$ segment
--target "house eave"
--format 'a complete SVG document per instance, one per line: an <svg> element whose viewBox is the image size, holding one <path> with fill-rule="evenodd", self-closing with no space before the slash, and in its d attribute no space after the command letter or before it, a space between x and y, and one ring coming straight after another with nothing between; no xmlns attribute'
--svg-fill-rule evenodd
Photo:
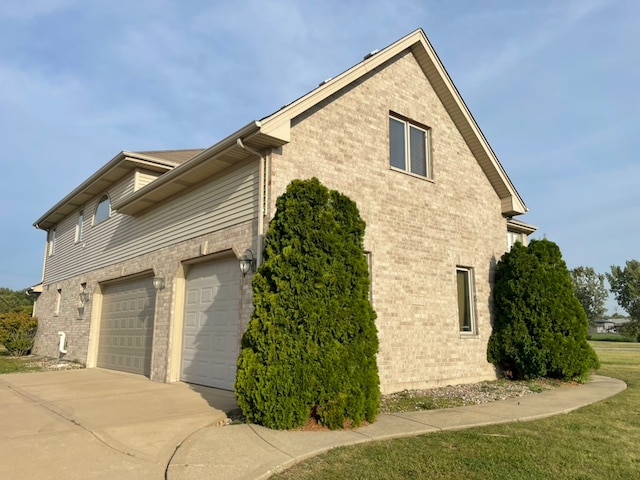
<svg viewBox="0 0 640 480"><path fill-rule="evenodd" d="M176 167L176 163L157 159L151 156L127 151L122 151L77 187L33 223L33 227L44 230L48 230L55 226L58 222L76 210L81 208L89 201L104 192L115 183L137 168L142 168L163 173Z"/></svg>
<svg viewBox="0 0 640 480"><path fill-rule="evenodd" d="M270 148L276 148L285 144L289 141L289 132L285 129L280 131L274 130L267 134L263 132L261 122L253 121L235 132L149 184L131 195L112 205L113 209L121 214L132 215L139 215L156 206L160 203L174 197L191 188L201 183L205 178L209 178L223 170L252 156L252 153L238 145L238 138L247 147L255 151L264 151Z"/></svg>
<svg viewBox="0 0 640 480"><path fill-rule="evenodd" d="M537 231L537 227L511 218L507 218L507 227L508 231L530 235Z"/></svg>

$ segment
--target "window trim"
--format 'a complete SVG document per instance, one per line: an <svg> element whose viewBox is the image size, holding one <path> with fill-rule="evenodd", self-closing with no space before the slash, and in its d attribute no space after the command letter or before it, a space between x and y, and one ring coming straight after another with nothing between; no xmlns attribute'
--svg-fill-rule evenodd
<svg viewBox="0 0 640 480"><path fill-rule="evenodd" d="M456 266L456 308L458 320L458 330L461 336L476 336L478 333L475 308L475 294L474 269L470 267ZM464 286L465 304L467 302L469 330L464 329L466 321L466 317L463 321L460 309L461 303L460 292L459 273L465 273L465 282Z"/></svg>
<svg viewBox="0 0 640 480"><path fill-rule="evenodd" d="M56 241L57 231L57 227L54 227L48 231L47 240L47 256L53 256L55 252Z"/></svg>
<svg viewBox="0 0 640 480"><path fill-rule="evenodd" d="M391 170L407 174L422 179L433 180L433 171L431 145L432 145L431 132L432 129L428 126L415 121L394 112L390 112L388 116L388 138L389 166ZM425 175L411 171L411 151L410 147L411 141L411 128L424 133ZM404 168L392 165L391 141L392 143L391 126L392 119L403 124L404 142Z"/></svg>
<svg viewBox="0 0 640 480"><path fill-rule="evenodd" d="M96 225L110 218L112 214L111 203L109 195L105 193L100 198L96 206L93 217L93 225ZM98 214L100 207L106 200L108 208L107 215L103 218L98 218Z"/></svg>
<svg viewBox="0 0 640 480"><path fill-rule="evenodd" d="M62 289L58 287L56 294L56 301L55 305L54 316L59 316L60 312L61 301L62 293Z"/></svg>
<svg viewBox="0 0 640 480"><path fill-rule="evenodd" d="M82 241L83 229L84 225L84 209L81 209L78 214L78 215L75 232L75 242L78 243Z"/></svg>

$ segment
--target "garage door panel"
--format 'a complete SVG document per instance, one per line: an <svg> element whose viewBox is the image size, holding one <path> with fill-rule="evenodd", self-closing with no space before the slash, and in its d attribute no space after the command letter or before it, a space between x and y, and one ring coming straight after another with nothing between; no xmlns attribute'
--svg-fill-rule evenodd
<svg viewBox="0 0 640 480"><path fill-rule="evenodd" d="M124 283L106 286L103 295L103 304L100 330L97 365L100 367L130 372L149 376L153 333L153 320L155 309L155 291L153 287L151 278L146 278Z"/></svg>
<svg viewBox="0 0 640 480"><path fill-rule="evenodd" d="M185 315L181 379L185 381L219 388L232 389L235 378L235 372L240 339L239 326L239 308L241 275L235 258L229 258L192 267L187 276Z"/></svg>

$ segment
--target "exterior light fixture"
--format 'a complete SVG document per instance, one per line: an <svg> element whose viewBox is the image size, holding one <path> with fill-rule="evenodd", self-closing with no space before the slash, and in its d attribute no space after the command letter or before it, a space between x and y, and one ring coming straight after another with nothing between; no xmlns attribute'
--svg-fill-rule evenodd
<svg viewBox="0 0 640 480"><path fill-rule="evenodd" d="M162 290L165 286L165 280L159 271L159 273L155 276L154 275L152 282L153 282L153 286L157 291Z"/></svg>
<svg viewBox="0 0 640 480"><path fill-rule="evenodd" d="M82 289L80 293L79 294L80 304L82 309L90 300L91 296L90 292L87 288L86 283L82 283L84 284L81 284Z"/></svg>
<svg viewBox="0 0 640 480"><path fill-rule="evenodd" d="M256 261L251 250L247 249L244 253L239 259L240 269L244 278L249 271L254 272L256 271Z"/></svg>

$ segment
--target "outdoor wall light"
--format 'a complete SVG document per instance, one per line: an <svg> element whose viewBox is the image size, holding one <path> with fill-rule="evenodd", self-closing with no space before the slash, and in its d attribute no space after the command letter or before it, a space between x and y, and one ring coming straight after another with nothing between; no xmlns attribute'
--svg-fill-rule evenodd
<svg viewBox="0 0 640 480"><path fill-rule="evenodd" d="M247 249L244 253L239 259L240 269L244 278L249 271L254 272L256 271L256 261L251 250Z"/></svg>
<svg viewBox="0 0 640 480"><path fill-rule="evenodd" d="M82 290L79 294L80 303L82 308L89 302L91 297L90 292L87 288L85 283L84 285L84 283L80 286L82 286Z"/></svg>
<svg viewBox="0 0 640 480"><path fill-rule="evenodd" d="M152 282L153 280L153 287L157 290L162 290L165 286L165 280L161 273L158 273L158 275L154 276Z"/></svg>

